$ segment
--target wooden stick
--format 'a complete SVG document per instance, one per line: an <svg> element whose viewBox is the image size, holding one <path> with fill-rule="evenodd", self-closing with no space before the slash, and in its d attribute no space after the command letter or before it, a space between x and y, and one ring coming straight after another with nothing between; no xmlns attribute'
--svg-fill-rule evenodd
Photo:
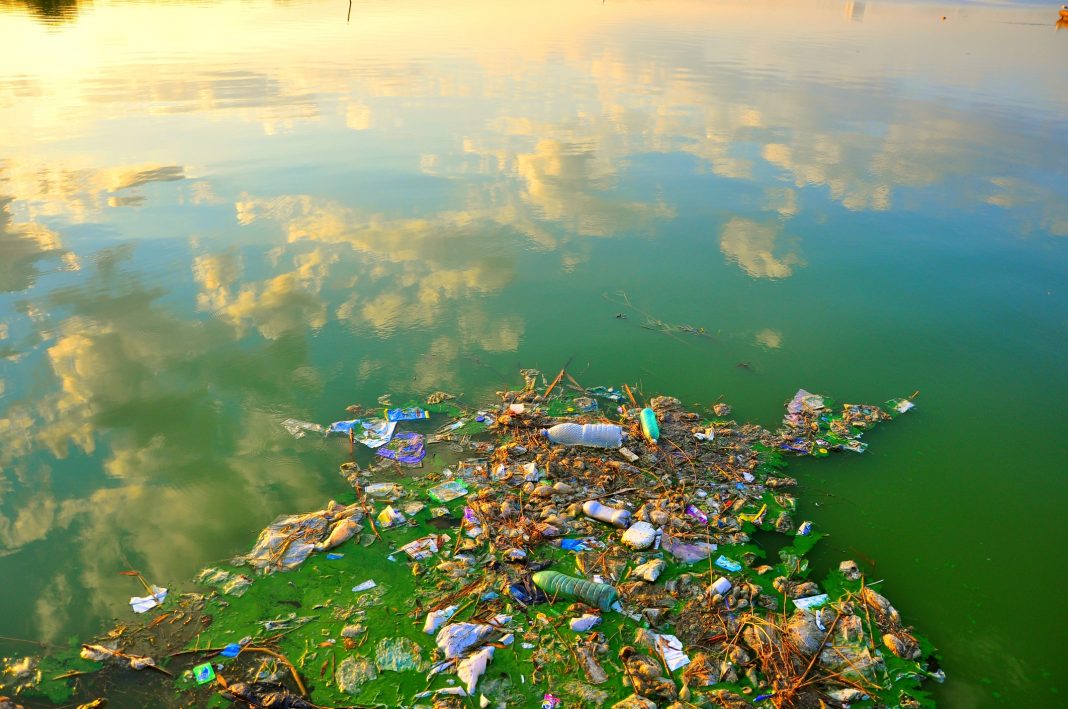
<svg viewBox="0 0 1068 709"><path fill-rule="evenodd" d="M547 389L543 396L546 400L553 390L560 382L563 378L565 374L565 369L561 369L557 376L556 376Z"/></svg>
<svg viewBox="0 0 1068 709"><path fill-rule="evenodd" d="M382 538L378 531L374 521L372 512L367 509L366 497L361 486L357 484L353 487L355 487L358 497L358 501L376 537L381 541Z"/></svg>
<svg viewBox="0 0 1068 709"><path fill-rule="evenodd" d="M69 671L51 678L51 681L61 680L73 677L85 675L94 673L97 670L91 670L89 671Z"/></svg>
<svg viewBox="0 0 1068 709"><path fill-rule="evenodd" d="M568 649L575 660L578 669L582 671L582 663L579 659L576 653L569 643L566 642L562 636L554 623L550 622L549 625L560 640Z"/></svg>
<svg viewBox="0 0 1068 709"><path fill-rule="evenodd" d="M255 647L245 646L242 652L261 652L272 656L282 661L290 671L302 695L307 696L307 690L302 682L296 669L285 656L267 648L261 647Z"/></svg>
<svg viewBox="0 0 1068 709"><path fill-rule="evenodd" d="M802 686L805 678L816 663L819 658L826 643L833 633L838 622L842 615L841 613L838 613L824 637L819 647L813 656L809 664L794 685L794 690L798 687Z"/></svg>
<svg viewBox="0 0 1068 709"><path fill-rule="evenodd" d="M44 642L25 639L6 636L0 636L0 640L4 641L19 642L33 644L37 645L43 648L47 648L48 644Z"/></svg>
<svg viewBox="0 0 1068 709"><path fill-rule="evenodd" d="M137 577L148 593L152 598L156 598L156 594L141 574L138 571Z"/></svg>
<svg viewBox="0 0 1068 709"><path fill-rule="evenodd" d="M169 671L161 667L157 666L153 664L144 665L147 669L151 669L161 673L173 679L175 675Z"/></svg>

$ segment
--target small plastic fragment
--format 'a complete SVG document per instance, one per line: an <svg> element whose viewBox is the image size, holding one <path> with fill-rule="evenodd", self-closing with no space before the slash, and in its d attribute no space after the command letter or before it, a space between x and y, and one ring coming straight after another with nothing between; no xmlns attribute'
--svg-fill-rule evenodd
<svg viewBox="0 0 1068 709"><path fill-rule="evenodd" d="M469 491L461 480L451 480L431 488L427 492L428 496L434 501L440 504L443 504L467 495Z"/></svg>
<svg viewBox="0 0 1068 709"><path fill-rule="evenodd" d="M431 418L429 412L418 407L386 409L385 416L388 422L398 422L427 419Z"/></svg>
<svg viewBox="0 0 1068 709"><path fill-rule="evenodd" d="M379 523L385 527L395 526L407 522L406 517L400 512L396 510L391 506L388 506L381 511L377 517Z"/></svg>
<svg viewBox="0 0 1068 709"><path fill-rule="evenodd" d="M826 603L829 599L828 594L819 594L817 595L801 598L793 599L793 603L795 607L802 610L806 610L818 607Z"/></svg>
<svg viewBox="0 0 1068 709"><path fill-rule="evenodd" d="M214 669L211 663L203 663L192 668L194 678L198 685L202 685L214 681L216 677Z"/></svg>
<svg viewBox="0 0 1068 709"><path fill-rule="evenodd" d="M734 560L722 555L721 555L714 561L715 565L728 571L735 572L741 571L742 567L742 564Z"/></svg>
<svg viewBox="0 0 1068 709"><path fill-rule="evenodd" d="M242 649L241 645L237 643L230 643L220 652L220 656L228 658L238 657Z"/></svg>

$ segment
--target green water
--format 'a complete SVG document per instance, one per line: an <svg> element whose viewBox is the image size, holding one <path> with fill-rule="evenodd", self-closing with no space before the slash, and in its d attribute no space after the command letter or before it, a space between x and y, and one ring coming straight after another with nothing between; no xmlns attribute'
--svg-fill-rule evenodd
<svg viewBox="0 0 1068 709"><path fill-rule="evenodd" d="M53 642L90 636L129 614L132 566L162 585L179 586L203 566L249 548L257 530L279 513L317 509L347 488L336 472L348 444L290 437L278 423L287 416L327 423L389 391L399 401L444 388L476 401L517 380L517 367L568 368L584 384L628 382L705 406L722 395L740 416L771 426L799 386L847 401L879 401L920 390L918 411L871 435L867 454L795 464L803 489L800 515L831 534L814 555L825 566L847 557L871 559L893 603L941 649L948 680L936 695L952 707L1064 705L1063 537L1068 255L1068 31L1057 31L1055 6L802 2L755 3L251 2L0 5L0 609L0 635ZM715 337L672 336L642 327L647 318L704 328ZM0 640L0 654L26 652L28 645Z"/></svg>

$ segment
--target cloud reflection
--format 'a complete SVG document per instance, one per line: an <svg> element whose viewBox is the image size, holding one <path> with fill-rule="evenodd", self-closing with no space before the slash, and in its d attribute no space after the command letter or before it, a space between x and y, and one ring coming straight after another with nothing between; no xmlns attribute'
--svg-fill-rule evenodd
<svg viewBox="0 0 1068 709"><path fill-rule="evenodd" d="M42 273L40 266L41 261L54 261L60 270L75 270L80 266L77 257L71 252L63 248L57 233L38 222L14 222L9 208L14 198L0 196L0 292L18 292L31 288Z"/></svg>
<svg viewBox="0 0 1068 709"><path fill-rule="evenodd" d="M804 265L804 261L789 243L790 239L784 236L781 225L777 221L761 223L746 218L736 217L726 223L720 232L720 247L725 256L736 263L752 277L775 279L789 277L793 272L794 267Z"/></svg>

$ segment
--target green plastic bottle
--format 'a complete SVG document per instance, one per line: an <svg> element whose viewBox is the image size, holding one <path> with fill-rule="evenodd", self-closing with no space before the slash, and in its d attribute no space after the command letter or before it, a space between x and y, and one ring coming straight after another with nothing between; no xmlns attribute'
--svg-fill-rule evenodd
<svg viewBox="0 0 1068 709"><path fill-rule="evenodd" d="M640 414L640 421L643 434L650 443L655 444L658 440L660 434L655 412L650 408L644 408Z"/></svg>

